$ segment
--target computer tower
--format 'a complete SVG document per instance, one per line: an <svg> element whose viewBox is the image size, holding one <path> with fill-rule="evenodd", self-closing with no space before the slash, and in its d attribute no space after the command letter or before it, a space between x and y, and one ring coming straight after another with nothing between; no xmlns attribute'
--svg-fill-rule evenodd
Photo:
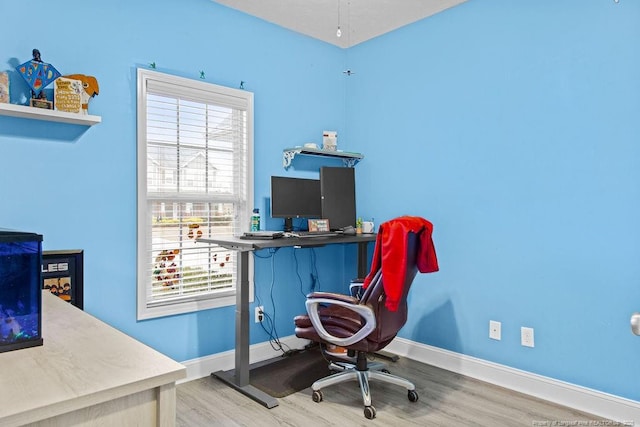
<svg viewBox="0 0 640 427"><path fill-rule="evenodd" d="M347 226L351 226L355 227L356 219L355 172L354 168L346 167L320 167L320 174L321 202L322 219L329 219L329 225L331 230L338 230Z"/></svg>

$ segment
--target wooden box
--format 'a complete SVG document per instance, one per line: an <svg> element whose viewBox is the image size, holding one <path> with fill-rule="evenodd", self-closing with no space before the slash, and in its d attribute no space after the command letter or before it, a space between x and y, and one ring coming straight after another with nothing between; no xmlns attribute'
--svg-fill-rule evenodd
<svg viewBox="0 0 640 427"><path fill-rule="evenodd" d="M10 102L9 93L9 76L7 72L0 72L0 103L8 103Z"/></svg>
<svg viewBox="0 0 640 427"><path fill-rule="evenodd" d="M45 99L35 98L31 98L30 101L30 106L38 108L47 109L53 109L53 104L52 102Z"/></svg>

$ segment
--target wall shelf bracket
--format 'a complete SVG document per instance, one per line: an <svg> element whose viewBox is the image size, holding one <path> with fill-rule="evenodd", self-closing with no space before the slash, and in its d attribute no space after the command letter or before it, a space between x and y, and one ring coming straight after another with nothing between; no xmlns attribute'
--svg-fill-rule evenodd
<svg viewBox="0 0 640 427"><path fill-rule="evenodd" d="M349 152L324 150L320 149L303 147L296 147L292 148L283 149L283 166L286 170L290 167L293 160L297 155L314 156L334 158L341 159L346 167L354 167L360 160L364 158L363 154Z"/></svg>

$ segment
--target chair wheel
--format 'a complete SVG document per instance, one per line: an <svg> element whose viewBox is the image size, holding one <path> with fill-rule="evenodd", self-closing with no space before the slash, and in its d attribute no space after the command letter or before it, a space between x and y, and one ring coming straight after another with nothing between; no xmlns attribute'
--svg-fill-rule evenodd
<svg viewBox="0 0 640 427"><path fill-rule="evenodd" d="M312 400L317 403L321 402L323 399L323 395L321 391L319 390L317 391L313 391L312 396Z"/></svg>
<svg viewBox="0 0 640 427"><path fill-rule="evenodd" d="M371 406L365 406L364 409L364 414L365 418L370 419L371 419L375 418L376 414L376 412L375 407Z"/></svg>
<svg viewBox="0 0 640 427"><path fill-rule="evenodd" d="M391 374L391 373L388 369L384 368L386 369L381 369L380 371L387 374Z"/></svg>
<svg viewBox="0 0 640 427"><path fill-rule="evenodd" d="M419 397L416 391L414 390L409 390L408 393L408 398L410 402L414 402L418 401Z"/></svg>

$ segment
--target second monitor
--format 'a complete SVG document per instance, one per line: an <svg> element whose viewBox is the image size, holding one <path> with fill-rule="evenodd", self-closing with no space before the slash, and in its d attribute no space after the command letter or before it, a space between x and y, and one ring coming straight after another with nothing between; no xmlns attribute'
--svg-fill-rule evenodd
<svg viewBox="0 0 640 427"><path fill-rule="evenodd" d="M349 226L355 227L356 221L355 171L352 167L320 167L320 176L321 208L322 218L328 219L331 230L339 230Z"/></svg>

